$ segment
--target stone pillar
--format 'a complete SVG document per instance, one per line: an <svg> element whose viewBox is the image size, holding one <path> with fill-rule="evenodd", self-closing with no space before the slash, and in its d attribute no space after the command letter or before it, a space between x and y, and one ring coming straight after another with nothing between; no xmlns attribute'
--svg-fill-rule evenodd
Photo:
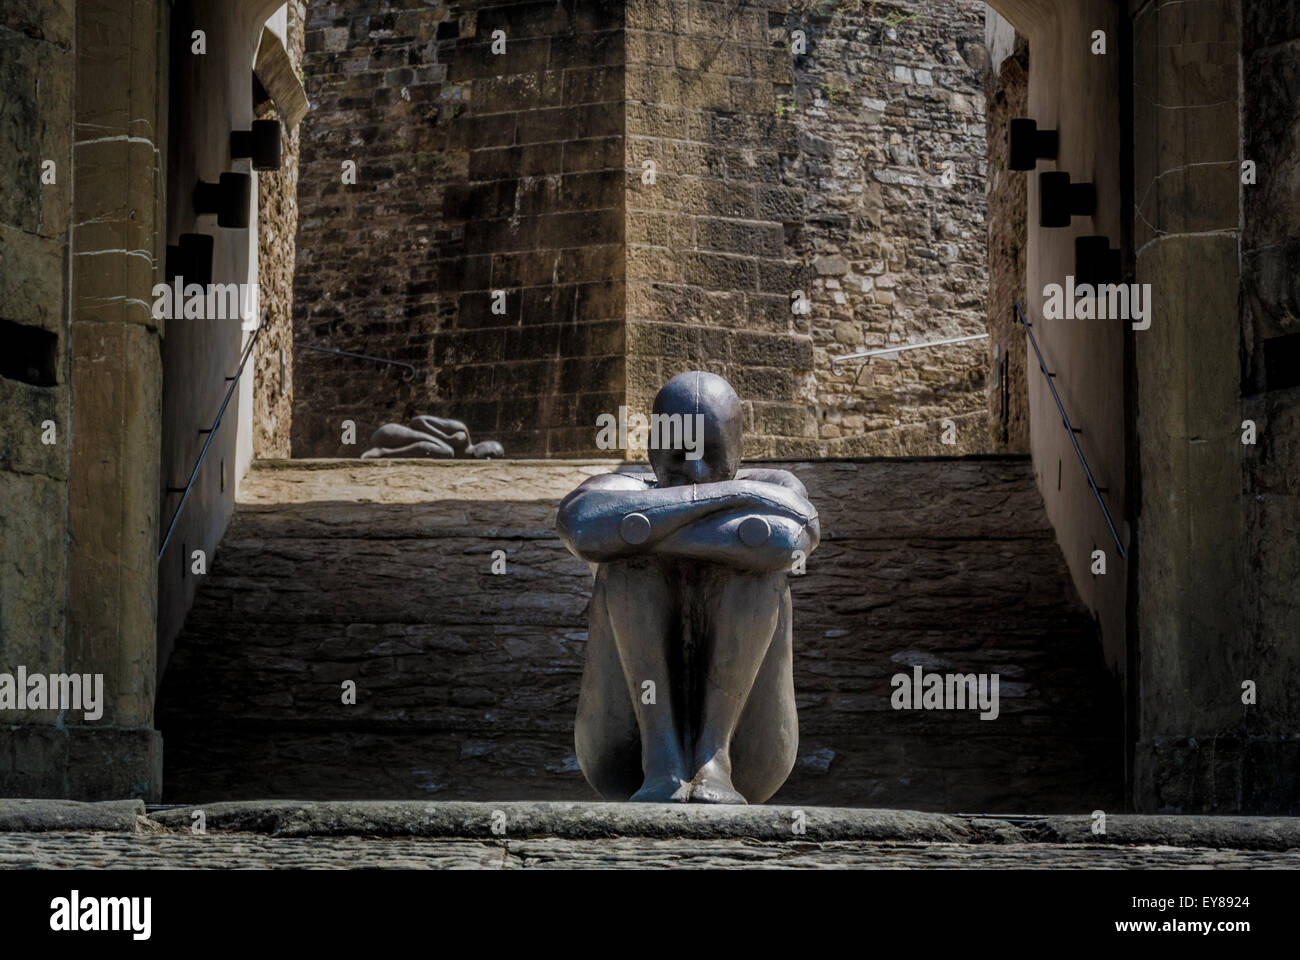
<svg viewBox="0 0 1300 960"><path fill-rule="evenodd" d="M152 286L161 276L164 257L162 152L164 145L167 5L153 0L78 0L76 11L76 92L73 160L76 186L72 239L70 484L66 671L104 675L105 714L93 723L70 711L64 718L68 736L67 795L81 800L131 796L156 799L161 793L161 738L152 727L155 684L159 457L161 375L160 324L151 317Z"/></svg>
<svg viewBox="0 0 1300 960"><path fill-rule="evenodd" d="M1244 714L1239 680L1246 679L1242 654L1242 537L1239 328L1239 4L1233 0L1206 0L1182 4L1147 3L1134 17L1135 240L1138 282L1153 284L1152 328L1134 335L1141 490L1137 531L1140 722L1134 760L1135 804L1141 811L1224 812L1242 809L1239 789L1246 744L1236 736Z"/></svg>

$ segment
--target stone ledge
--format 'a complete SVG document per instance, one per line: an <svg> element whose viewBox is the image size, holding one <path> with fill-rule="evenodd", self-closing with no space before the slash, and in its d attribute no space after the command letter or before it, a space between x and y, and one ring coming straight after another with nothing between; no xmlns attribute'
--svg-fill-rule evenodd
<svg viewBox="0 0 1300 960"><path fill-rule="evenodd" d="M1188 815L1118 815L1106 817L1106 834L1093 834L1091 816L1066 816L1045 818L1022 826L1022 833L1028 842L1063 844L1156 845L1178 847L1198 847L1277 851L1300 850L1300 817L1244 817Z"/></svg>
<svg viewBox="0 0 1300 960"><path fill-rule="evenodd" d="M1141 845L1275 851L1300 851L1300 818L1116 815L1107 817L1105 834L1093 834L1091 816L1023 816L989 817L897 810L780 806L721 806L584 802L240 801L181 807L151 812L152 821L167 829L189 829L193 810L204 810L208 830L266 834L278 837L328 836L505 838L546 837L581 839L625 837L695 839L740 839L801 842L853 841L978 844L1025 844L1112 846ZM498 810L505 815L504 834L492 834L493 818ZM793 832L797 810L804 814L805 832Z"/></svg>
<svg viewBox="0 0 1300 960"><path fill-rule="evenodd" d="M151 819L167 828L189 828L193 810L203 810L208 830L266 833L280 837L361 835L395 837L558 837L577 839L622 837L714 839L743 837L764 840L908 840L926 842L974 842L973 831L960 818L939 814L904 811L788 806L717 807L701 805L513 801L509 802L337 801L308 802L282 801L239 801L190 806L152 812ZM791 830L797 810L805 813L806 833L797 835ZM505 815L504 835L492 834L493 820L498 810Z"/></svg>
<svg viewBox="0 0 1300 960"><path fill-rule="evenodd" d="M85 802L57 799L0 799L0 832L53 832L93 831L134 833L138 831L146 811L144 802L138 799L95 802Z"/></svg>

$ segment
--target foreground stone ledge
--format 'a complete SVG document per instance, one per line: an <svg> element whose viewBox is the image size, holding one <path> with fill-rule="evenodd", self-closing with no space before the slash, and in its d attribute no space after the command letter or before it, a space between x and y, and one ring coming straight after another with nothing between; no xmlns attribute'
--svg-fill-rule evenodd
<svg viewBox="0 0 1300 960"><path fill-rule="evenodd" d="M58 799L0 799L0 832L71 832L76 831L137 832L146 811L144 802L138 799L95 802L82 802Z"/></svg>
<svg viewBox="0 0 1300 960"><path fill-rule="evenodd" d="M1088 816L1049 817L1021 826L1025 839L1031 842L1077 844L1136 844L1181 847L1201 847L1275 851L1300 850L1300 818L1279 817L1144 815L1107 816L1105 835L1092 834L1092 818Z"/></svg>
<svg viewBox="0 0 1300 960"><path fill-rule="evenodd" d="M897 810L783 806L717 807L694 805L581 802L241 801L182 807L152 812L151 819L166 829L189 828L194 810L203 810L208 830L270 834L279 837L331 836L520 838L541 837L580 839L627 837L697 839L740 839L801 842L864 841L912 843L1142 845L1276 851L1300 850L1300 818L1121 815L1108 816L1105 834L1093 834L1091 816L1027 817L976 817ZM493 822L500 824L504 813L504 833L493 833ZM801 811L804 832L793 830Z"/></svg>
<svg viewBox="0 0 1300 960"><path fill-rule="evenodd" d="M500 802L325 801L321 802L242 801L198 805L153 812L152 819L167 828L189 828L193 810L203 810L207 829L270 834L281 837L358 835L375 836L518 838L547 836L574 839L625 837L713 839L750 838L761 840L905 840L925 842L974 842L973 830L961 819L950 815L905 811L786 806L718 807L696 805L581 802ZM803 811L804 833L795 833L796 812ZM502 823L498 811L504 815L504 833L493 834L493 823Z"/></svg>
<svg viewBox="0 0 1300 960"><path fill-rule="evenodd" d="M844 843L1187 848L1300 853L1300 818L1149 815L1110 815L1103 834L1093 834L1091 816L953 815L913 811L805 806L722 806L586 802L350 801L240 801L184 806L147 812L142 800L127 800L92 803L44 799L0 799L0 833L167 833L190 830L194 811L203 811L207 832L259 834L274 838L350 837L471 839L491 842L554 838L577 841L628 838L701 841L748 840L772 843Z"/></svg>
<svg viewBox="0 0 1300 960"><path fill-rule="evenodd" d="M907 843L888 841L767 842L751 839L668 839L637 837L583 839L539 838L275 837L260 834L210 831L200 837L185 830L168 830L155 835L88 833L0 833L0 869L163 870L248 870L393 869L397 870L670 869L868 869L872 870L1033 869L1144 870L1157 869L1300 869L1300 853L1160 846L998 843Z"/></svg>

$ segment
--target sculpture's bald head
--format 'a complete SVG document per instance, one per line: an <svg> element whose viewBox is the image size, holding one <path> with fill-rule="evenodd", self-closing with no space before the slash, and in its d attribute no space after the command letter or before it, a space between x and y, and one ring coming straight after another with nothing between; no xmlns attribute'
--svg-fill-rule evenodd
<svg viewBox="0 0 1300 960"><path fill-rule="evenodd" d="M702 434L688 433L693 449L689 450L678 444L666 449L650 449L649 457L660 486L674 486L695 483L719 482L732 479L740 466L743 444L743 413L739 398L728 382L715 374L691 370L672 378L661 388L655 399L652 413L662 415L681 415L685 430L693 431L697 422L702 426ZM693 420L696 415L702 416L702 421ZM700 456L691 459L697 451Z"/></svg>

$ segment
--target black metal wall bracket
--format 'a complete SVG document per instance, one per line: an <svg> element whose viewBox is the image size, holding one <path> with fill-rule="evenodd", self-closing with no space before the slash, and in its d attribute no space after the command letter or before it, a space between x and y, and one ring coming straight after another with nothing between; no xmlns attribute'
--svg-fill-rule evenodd
<svg viewBox="0 0 1300 960"><path fill-rule="evenodd" d="M218 225L224 228L243 229L249 226L251 194L251 177L247 173L221 173L218 184L200 180L194 189L193 198L195 212L200 215L216 213Z"/></svg>
<svg viewBox="0 0 1300 960"><path fill-rule="evenodd" d="M1107 237L1094 235L1075 237L1075 285L1088 284L1095 286L1103 284L1120 284L1123 279L1122 262L1120 250L1111 248Z"/></svg>
<svg viewBox="0 0 1300 960"><path fill-rule="evenodd" d="M1028 118L1015 118L1010 120L1008 130L1009 161L1008 165L1011 170L1022 171L1034 170L1038 159L1056 159L1059 151L1059 133L1055 130L1038 130L1036 121Z"/></svg>
<svg viewBox="0 0 1300 960"><path fill-rule="evenodd" d="M1094 183L1071 183L1069 172L1044 172L1039 174L1040 196L1040 226L1044 228L1056 228L1069 227L1073 216L1091 216L1096 212L1097 198Z"/></svg>
<svg viewBox="0 0 1300 960"><path fill-rule="evenodd" d="M211 283L214 242L211 235L186 233L179 236L177 245L168 245L166 251L165 271L168 278L180 276L188 283L195 283L205 286Z"/></svg>
<svg viewBox="0 0 1300 960"><path fill-rule="evenodd" d="M230 133L230 152L232 159L251 158L252 168L256 170L278 170L281 166L281 128L280 121L275 119L254 120L249 131L236 130Z"/></svg>

